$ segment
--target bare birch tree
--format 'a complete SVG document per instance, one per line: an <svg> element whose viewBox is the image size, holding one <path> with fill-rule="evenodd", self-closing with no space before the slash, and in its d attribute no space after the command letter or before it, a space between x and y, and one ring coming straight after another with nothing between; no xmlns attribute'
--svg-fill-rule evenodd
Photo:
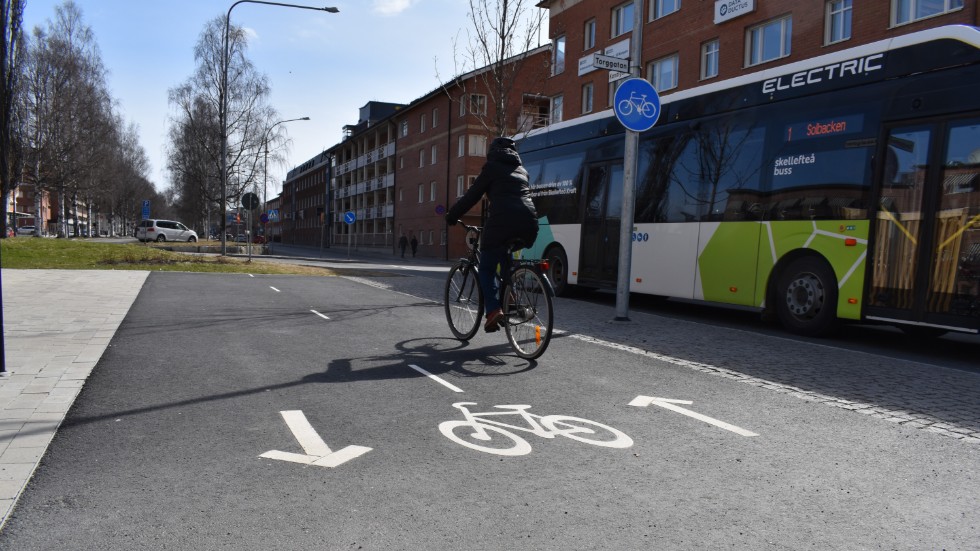
<svg viewBox="0 0 980 551"><path fill-rule="evenodd" d="M20 108L21 82L24 54L24 40L22 25L24 4L23 0L0 0L0 24L3 30L3 42L0 54L0 196L3 200L0 209L0 237L6 237L8 233L7 198L15 192L20 180L23 163L22 147L23 129L23 114Z"/></svg>
<svg viewBox="0 0 980 551"><path fill-rule="evenodd" d="M221 212L221 135L219 112L222 73L221 64L225 19L223 15L211 20L202 32L195 48L196 71L186 82L170 90L169 101L174 112L171 121L168 163L173 197L179 211L190 215L193 211L195 220L209 212ZM247 56L247 35L241 27L230 25L229 30L228 104L227 123L228 128L227 197L233 204L239 201L243 193L258 185L262 177L264 142L270 138L268 130L280 115L268 103L271 89L266 76L258 72ZM281 140L281 132L271 137Z"/></svg>
<svg viewBox="0 0 980 551"><path fill-rule="evenodd" d="M543 85L546 74L546 66L528 67L532 52L537 47L546 12L538 8L535 0L469 0L468 18L473 27L466 30L466 41L462 45L458 36L454 43L457 77L442 86L452 100L465 103L460 109L476 116L480 123L490 136L504 136L529 130L531 122L522 112L524 94L536 95L531 90ZM487 106L471 105L471 94L487 94ZM538 75L540 79L529 79L527 75ZM469 73L473 78L464 78Z"/></svg>

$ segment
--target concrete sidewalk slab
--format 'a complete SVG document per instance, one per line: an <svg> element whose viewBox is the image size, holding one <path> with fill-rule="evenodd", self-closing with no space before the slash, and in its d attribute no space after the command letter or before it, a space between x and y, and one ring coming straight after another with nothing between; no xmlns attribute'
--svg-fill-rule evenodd
<svg viewBox="0 0 980 551"><path fill-rule="evenodd" d="M2 269L0 273L2 282L3 342L7 371L0 379L0 529L6 520L79 392L133 303L150 272L144 271L75 270L18 270Z"/></svg>

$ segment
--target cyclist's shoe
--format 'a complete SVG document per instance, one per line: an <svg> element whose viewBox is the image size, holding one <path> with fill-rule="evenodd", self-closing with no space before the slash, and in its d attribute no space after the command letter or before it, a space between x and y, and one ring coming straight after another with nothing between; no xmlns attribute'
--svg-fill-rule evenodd
<svg viewBox="0 0 980 551"><path fill-rule="evenodd" d="M498 331L500 327L500 323L503 319L503 315L502 310L498 308L487 314L486 322L484 328L487 333L490 333Z"/></svg>

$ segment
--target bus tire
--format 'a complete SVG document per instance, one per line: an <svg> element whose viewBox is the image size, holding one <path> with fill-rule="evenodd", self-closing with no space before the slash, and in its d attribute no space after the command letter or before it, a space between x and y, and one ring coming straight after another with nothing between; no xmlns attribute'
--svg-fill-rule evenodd
<svg viewBox="0 0 980 551"><path fill-rule="evenodd" d="M826 261L818 257L808 255L794 259L781 271L777 280L775 299L776 313L781 323L791 332L805 336L823 336L829 334L836 327L837 321L836 311L838 294L836 278L833 271Z"/></svg>
<svg viewBox="0 0 980 551"><path fill-rule="evenodd" d="M568 277L568 264L567 255L562 247L557 244L548 248L545 254L545 259L549 262L549 267L546 274L552 285L556 296L566 296L569 290Z"/></svg>

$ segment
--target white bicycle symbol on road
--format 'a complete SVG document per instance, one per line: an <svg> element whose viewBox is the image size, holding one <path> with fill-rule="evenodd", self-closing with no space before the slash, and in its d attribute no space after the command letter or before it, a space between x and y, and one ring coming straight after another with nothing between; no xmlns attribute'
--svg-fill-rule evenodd
<svg viewBox="0 0 980 551"><path fill-rule="evenodd" d="M471 402L459 402L452 405L463 412L465 420L446 421L439 424L439 430L449 439L461 445L475 450L498 455L511 456L525 455L532 451L531 445L523 438L510 430L526 432L545 438L565 437L581 442L598 446L616 448L627 448L633 446L633 440L621 431L594 421L565 415L552 415L544 416L528 413L529 405L499 405L495 407L506 411L472 412L466 407L478 404ZM500 416L517 416L524 422L524 426L507 424L490 418Z"/></svg>
<svg viewBox="0 0 980 551"><path fill-rule="evenodd" d="M638 94L632 91L630 98L621 100L618 106L618 111L623 117L631 115L634 109L640 114L648 118L653 118L657 112L657 106L652 102L646 100L647 94Z"/></svg>

